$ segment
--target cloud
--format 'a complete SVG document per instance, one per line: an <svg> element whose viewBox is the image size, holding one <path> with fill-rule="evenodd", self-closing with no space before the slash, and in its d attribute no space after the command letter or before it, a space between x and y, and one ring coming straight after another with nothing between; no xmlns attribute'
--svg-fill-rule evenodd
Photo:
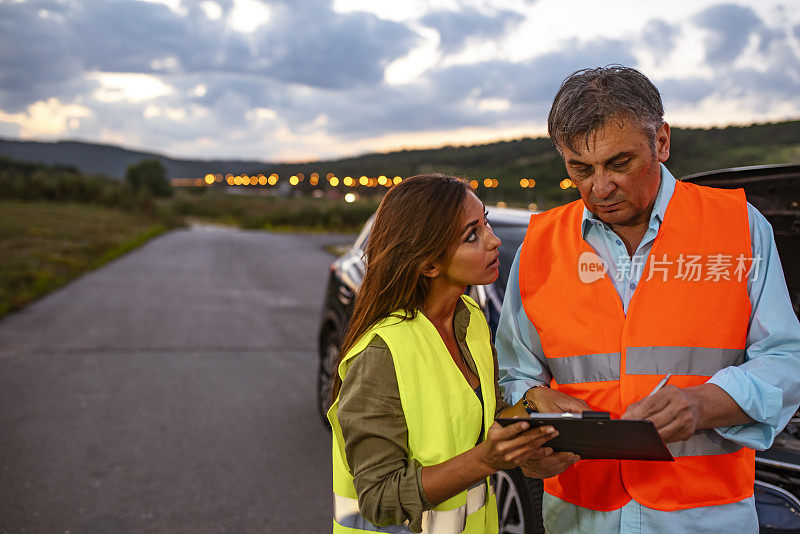
<svg viewBox="0 0 800 534"><path fill-rule="evenodd" d="M548 53L520 62L493 60L470 64L455 65L431 71L418 81L398 86L369 88L344 95L315 93L307 98L309 103L331 110L327 127L329 133L344 137L378 135L390 132L415 132L469 127L480 128L506 121L528 122L545 121L553 97L562 80L572 72L581 68L616 63L635 64L635 59L627 42L611 39L597 39L581 43L574 39L564 43L557 52Z"/></svg>
<svg viewBox="0 0 800 534"><path fill-rule="evenodd" d="M46 97L64 97L79 91L90 92L96 84L84 76L94 71L144 73L154 73L185 68L212 68L216 65L235 66L245 47L240 39L206 19L185 19L162 4L124 0L109 2L101 0L62 2L33 0L19 3L0 3L0 106L17 110ZM197 55L206 53L202 65L196 62Z"/></svg>
<svg viewBox="0 0 800 534"><path fill-rule="evenodd" d="M16 112L24 109L26 105L47 96L52 96L56 86L72 79L82 70L82 62L79 58L62 53L65 44L69 41L63 23L59 20L65 7L55 2L36 1L29 4L18 4L0 3L0 103L6 111ZM53 13L44 17L42 13Z"/></svg>
<svg viewBox="0 0 800 534"><path fill-rule="evenodd" d="M676 47L677 39L681 32L680 26L676 24L671 24L663 20L657 19L653 19L644 24L641 34L641 41L644 47L648 49L653 55L657 64L663 63L665 57L669 56Z"/></svg>
<svg viewBox="0 0 800 534"><path fill-rule="evenodd" d="M522 131L521 124L542 130L550 104L562 80L576 69L618 63L646 69L662 92L667 108L686 110L715 101L745 102L746 109L774 108L775 103L800 110L800 59L797 52L800 26L791 16L761 19L753 9L732 3L716 5L681 18L654 18L613 38L608 31L556 40L525 34L534 11L524 15L524 3L501 9L499 1L451 9L439 7L400 20L387 20L376 14L335 8L330 0L267 0L247 29L232 21L257 0L186 0L164 3L127 0L33 0L0 3L0 133L109 141L181 155L273 158L273 154L335 155L338 150L368 150L377 139L421 139L429 132L470 131ZM434 42L438 31L440 49L427 67L389 85L385 80L385 66L409 55L425 37ZM472 59L473 43L496 43L495 56ZM532 56L502 47L528 47ZM685 52L690 51L691 70L684 69ZM433 144L454 142L445 134Z"/></svg>
<svg viewBox="0 0 800 534"><path fill-rule="evenodd" d="M74 48L75 55L83 59L85 70L120 72L158 72L154 62L170 57L179 64L189 52L192 42L197 35L191 28L188 20L181 17L162 4L137 2L129 0L110 2L91 0L79 3L72 3L65 22L70 32L70 48Z"/></svg>
<svg viewBox="0 0 800 534"><path fill-rule="evenodd" d="M87 72L172 73L217 72L258 75L286 82L318 87L346 87L353 84L381 82L385 65L406 53L414 44L416 35L404 25L364 13L336 13L327 2L273 3L274 16L252 37L233 31L221 17L213 21L199 4L184 3L186 14L176 13L163 4L130 0L87 0L64 2L30 0L18 3L0 3L0 105L18 109L44 97L39 90L82 78ZM219 4L223 13L230 12L231 3Z"/></svg>
<svg viewBox="0 0 800 534"><path fill-rule="evenodd" d="M524 16L511 11L501 10L487 14L471 8L467 8L460 11L433 11L420 19L421 23L436 30L440 36L440 45L444 53L448 54L460 51L470 40L485 39L493 39L507 32L512 27L524 21Z"/></svg>
<svg viewBox="0 0 800 534"><path fill-rule="evenodd" d="M363 83L374 84L382 81L385 67L393 60L403 56L415 45L418 36L406 26L396 22L383 20L372 14L362 12L336 13L325 2L319 2L316 6L288 4L276 7L274 17L269 26L257 43L259 64L255 71L285 82L325 88L342 88Z"/></svg>
<svg viewBox="0 0 800 534"><path fill-rule="evenodd" d="M751 8L733 4L720 4L705 9L692 18L698 26L709 30L710 34L706 40L706 60L713 65L732 63L741 53L747 44L752 34L763 26L763 22Z"/></svg>
<svg viewBox="0 0 800 534"><path fill-rule="evenodd" d="M59 133L67 127L69 121L75 121L92 115L91 111L84 107L74 104L65 105L53 97L46 102L41 101L31 105L25 113L9 114L0 111L0 118L3 122L17 124L21 135L28 135L32 133Z"/></svg>
<svg viewBox="0 0 800 534"><path fill-rule="evenodd" d="M712 97L729 101L747 101L752 111L764 111L779 103L800 105L800 58L792 41L791 28L780 25L768 25L749 7L731 4L721 4L707 8L691 18L691 23L710 31L704 40L707 65L711 71L711 76L672 77L659 81L665 99L680 104L696 104L707 98Z"/></svg>
<svg viewBox="0 0 800 534"><path fill-rule="evenodd" d="M622 40L598 38L582 42L575 39L565 40L555 51L542 54L525 61L517 62L495 60L443 68L429 76L445 101L462 100L468 97L479 98L500 98L519 103L549 104L564 78L578 69L616 63L634 65L636 60L631 51L630 43Z"/></svg>
<svg viewBox="0 0 800 534"><path fill-rule="evenodd" d="M652 80L660 91L667 114L671 108L685 105L688 103L694 103L699 102L711 95L715 92L720 90L720 86L717 80L699 77L691 77L681 78L670 77Z"/></svg>

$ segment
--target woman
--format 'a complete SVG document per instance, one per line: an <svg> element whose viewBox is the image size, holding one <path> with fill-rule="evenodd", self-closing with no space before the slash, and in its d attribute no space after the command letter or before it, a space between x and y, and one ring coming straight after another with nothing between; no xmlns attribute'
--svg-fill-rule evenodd
<svg viewBox="0 0 800 534"><path fill-rule="evenodd" d="M540 458L552 452L540 445L557 434L552 427L530 429L525 421L503 428L493 422L496 413L505 406L497 385L497 366L487 324L478 306L463 294L467 285L492 283L498 276L498 240L491 231L482 203L462 180L440 175L423 175L407 179L387 193L376 214L366 251L368 265L344 340L333 394L334 402L328 416L333 429L334 497L334 532L498 532L496 504L486 478L499 469L514 468L531 457Z"/></svg>

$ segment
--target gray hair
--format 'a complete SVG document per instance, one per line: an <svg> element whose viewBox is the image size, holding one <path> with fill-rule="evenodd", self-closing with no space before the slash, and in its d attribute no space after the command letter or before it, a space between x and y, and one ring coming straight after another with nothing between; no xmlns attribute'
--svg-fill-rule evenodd
<svg viewBox="0 0 800 534"><path fill-rule="evenodd" d="M611 121L634 120L643 128L654 151L657 133L663 124L663 104L658 90L649 79L636 69L614 64L601 67L578 70L567 77L556 94L548 118L548 133L552 142L561 155L564 147L574 152L578 152L576 141L582 136L588 150L590 138L595 131Z"/></svg>

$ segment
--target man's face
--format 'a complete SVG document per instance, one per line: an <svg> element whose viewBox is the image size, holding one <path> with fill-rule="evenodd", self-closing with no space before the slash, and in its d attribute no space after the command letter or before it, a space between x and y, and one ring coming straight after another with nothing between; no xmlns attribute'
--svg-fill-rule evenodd
<svg viewBox="0 0 800 534"><path fill-rule="evenodd" d="M666 123L657 131L655 153L643 128L634 121L611 120L597 130L589 137L588 150L583 140L577 145L578 153L563 147L563 155L568 175L577 187L587 209L609 225L616 226L635 226L647 223L656 197L660 180L660 163L666 161L669 156L669 127Z"/></svg>

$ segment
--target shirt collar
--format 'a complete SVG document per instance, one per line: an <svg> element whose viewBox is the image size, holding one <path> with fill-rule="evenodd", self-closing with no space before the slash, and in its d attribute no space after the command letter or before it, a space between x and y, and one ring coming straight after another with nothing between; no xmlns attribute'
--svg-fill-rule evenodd
<svg viewBox="0 0 800 534"><path fill-rule="evenodd" d="M470 309L464 301L460 297L456 304L454 315L454 328L458 339L464 338L466 334L466 330L469 325L470 319Z"/></svg>
<svg viewBox="0 0 800 534"><path fill-rule="evenodd" d="M666 210L674 192L677 181L664 165L660 163L660 182L658 191L650 218L649 226L657 230L663 221ZM592 226L595 225L603 224L601 220L584 206L582 221L582 234L584 239Z"/></svg>

